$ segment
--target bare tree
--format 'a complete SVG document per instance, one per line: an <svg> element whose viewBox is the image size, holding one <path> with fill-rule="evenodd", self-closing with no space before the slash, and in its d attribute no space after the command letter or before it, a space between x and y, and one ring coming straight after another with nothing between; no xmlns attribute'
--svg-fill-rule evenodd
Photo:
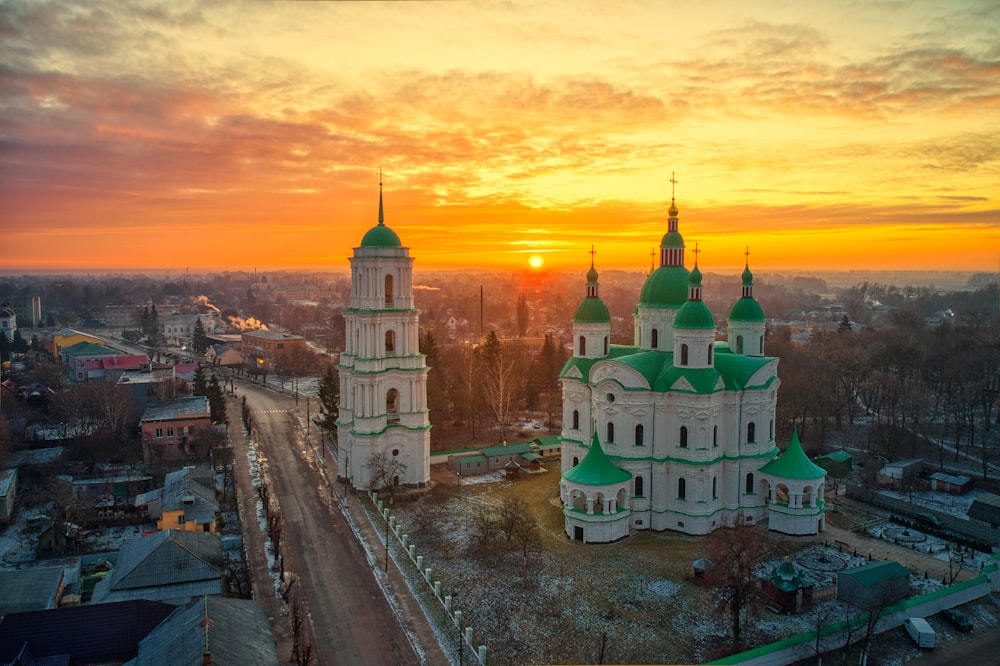
<svg viewBox="0 0 1000 666"><path fill-rule="evenodd" d="M394 499L395 491L400 479L404 476L408 466L396 456L391 456L384 452L375 452L370 455L368 461L363 465L369 469L368 491L385 490L389 491L390 499Z"/></svg>
<svg viewBox="0 0 1000 666"><path fill-rule="evenodd" d="M500 427L500 432L502 440L506 441L507 437L506 428L517 406L521 385L520 378L516 370L515 356L518 351L515 347L500 350L497 356L491 359L484 359L486 364L486 380L483 386L487 402Z"/></svg>
<svg viewBox="0 0 1000 666"><path fill-rule="evenodd" d="M740 513L735 520L734 526L717 529L708 539L707 555L713 564L708 576L709 582L723 591L723 605L728 608L733 638L733 652L739 652L741 648L743 619L744 610L758 601L759 580L754 570L763 559L779 550L779 544L769 539L765 529L759 526L745 523Z"/></svg>

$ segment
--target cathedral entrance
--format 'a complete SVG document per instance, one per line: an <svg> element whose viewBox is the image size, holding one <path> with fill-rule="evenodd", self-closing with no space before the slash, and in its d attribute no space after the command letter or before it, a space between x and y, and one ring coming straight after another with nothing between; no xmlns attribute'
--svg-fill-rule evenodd
<svg viewBox="0 0 1000 666"><path fill-rule="evenodd" d="M581 526L574 526L574 540L584 541L584 528Z"/></svg>

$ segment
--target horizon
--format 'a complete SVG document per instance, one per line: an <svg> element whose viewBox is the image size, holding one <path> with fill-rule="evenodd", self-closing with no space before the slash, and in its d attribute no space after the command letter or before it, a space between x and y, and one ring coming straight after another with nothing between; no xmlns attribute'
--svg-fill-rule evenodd
<svg viewBox="0 0 1000 666"><path fill-rule="evenodd" d="M748 265L756 272L856 270L996 272L1000 263L1000 193L996 186L1000 146L999 5L988 0L936 3L824 2L790 6L777 0L618 4L580 3L186 3L50 5L14 0L0 7L6 37L0 187L5 219L0 264L19 273L136 271L347 270L352 249L378 220L379 205L420 269L587 270L593 244L598 270L646 270L667 226L667 209L675 199L691 267L696 244L701 270L724 273Z"/></svg>

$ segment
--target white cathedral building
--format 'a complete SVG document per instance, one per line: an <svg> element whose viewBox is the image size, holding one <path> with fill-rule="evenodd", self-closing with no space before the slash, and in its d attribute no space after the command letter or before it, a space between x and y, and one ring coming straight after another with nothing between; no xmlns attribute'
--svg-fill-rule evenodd
<svg viewBox="0 0 1000 666"><path fill-rule="evenodd" d="M428 368L419 349L419 311L414 307L412 269L413 260L395 232L385 225L380 182L378 224L367 231L350 259L352 281L349 307L345 309L346 344L338 367L340 382L340 405L338 422L338 465L340 480L360 489L367 489L372 476L369 463L373 454L385 454L387 460L401 462L401 473L392 479L395 485L425 486L430 480L430 427L426 388Z"/></svg>
<svg viewBox="0 0 1000 666"><path fill-rule="evenodd" d="M560 493L567 537L587 543L619 541L635 530L672 530L700 536L738 520L753 524L767 520L769 529L788 534L816 534L824 529L824 470L812 463L802 450L797 431L783 454L775 443L775 417L778 385L777 358L764 356L765 316L752 291L753 279L748 264L742 275L742 293L728 314L726 341L717 340L715 318L702 299L702 276L697 264L689 271L685 266L685 245L678 228L678 209L672 200L668 215L668 229L660 244L660 265L645 280L634 314L634 345L610 345L611 318L598 292L598 274L593 264L587 274L586 295L573 318L573 355L562 370L563 421Z"/></svg>

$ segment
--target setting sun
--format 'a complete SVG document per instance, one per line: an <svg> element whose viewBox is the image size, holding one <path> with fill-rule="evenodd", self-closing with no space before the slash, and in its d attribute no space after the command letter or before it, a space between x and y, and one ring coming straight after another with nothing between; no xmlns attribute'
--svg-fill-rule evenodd
<svg viewBox="0 0 1000 666"><path fill-rule="evenodd" d="M541 268L544 263L544 258L540 255L535 254L529 257L528 262L531 267L535 269Z"/></svg>

